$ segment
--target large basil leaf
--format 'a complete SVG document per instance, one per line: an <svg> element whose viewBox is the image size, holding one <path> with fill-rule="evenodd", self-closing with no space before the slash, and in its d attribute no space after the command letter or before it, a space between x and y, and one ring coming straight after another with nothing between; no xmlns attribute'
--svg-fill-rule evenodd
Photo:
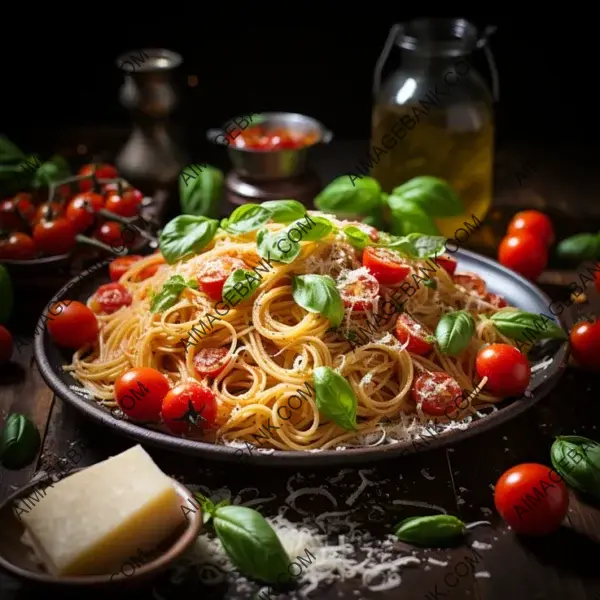
<svg viewBox="0 0 600 600"><path fill-rule="evenodd" d="M353 183L348 176L344 175L330 182L314 199L314 204L319 210L339 215L369 215L380 206L381 187L377 181L370 177L365 177Z"/></svg>
<svg viewBox="0 0 600 600"><path fill-rule="evenodd" d="M329 367L322 366L315 369L313 373L313 381L315 389L315 401L320 412L345 430L356 430L357 399L349 382Z"/></svg>
<svg viewBox="0 0 600 600"><path fill-rule="evenodd" d="M182 214L188 214L198 216L217 217L219 212L219 204L223 187L223 173L217 168L207 164L197 165L190 164L185 167L179 177L179 193L181 210ZM195 176L185 171L185 169L191 170Z"/></svg>
<svg viewBox="0 0 600 600"><path fill-rule="evenodd" d="M564 330L552 320L544 314L538 314L515 310L516 311L504 311L493 314L490 318L499 332L509 338L524 342L530 342L543 339L567 339L568 336Z"/></svg>
<svg viewBox="0 0 600 600"><path fill-rule="evenodd" d="M461 353L468 345L475 331L475 323L472 316L467 311L458 311L445 314L438 323L435 334L438 344L442 352L451 356L455 356Z"/></svg>
<svg viewBox="0 0 600 600"><path fill-rule="evenodd" d="M268 201L261 203L261 206L269 211L271 215L271 220L276 223L282 223L287 224L306 215L306 206L295 200L278 200L276 201Z"/></svg>
<svg viewBox="0 0 600 600"><path fill-rule="evenodd" d="M342 322L344 315L344 306L339 292L334 281L331 277L309 274L294 277L292 286L293 290L292 294L295 302L309 312L322 314L329 320L332 327L336 327Z"/></svg>
<svg viewBox="0 0 600 600"><path fill-rule="evenodd" d="M297 221L289 225L286 229L289 238L292 229L300 230L302 236L299 241L319 241L327 237L334 229L333 223L329 220L323 217L307 215L304 221Z"/></svg>
<svg viewBox="0 0 600 600"><path fill-rule="evenodd" d="M390 218L391 232L397 235L407 235L412 233L416 233L434 235L439 235L439 230L427 212L421 206L405 197L392 195L389 196L388 201L391 211Z"/></svg>
<svg viewBox="0 0 600 600"><path fill-rule="evenodd" d="M59 181L67 178L71 176L71 172L67 160L63 157L59 155L53 155L50 160L45 162L40 165L38 158L37 163L37 167L35 162L29 163L29 169L34 170L35 168L34 183L34 187L38 188L49 185L50 183Z"/></svg>
<svg viewBox="0 0 600 600"><path fill-rule="evenodd" d="M465 524L459 519L451 515L432 515L434 516L417 517L413 517L405 519L396 526L395 533L399 540L409 543L429 547L436 547L445 546L454 542L463 535L465 528Z"/></svg>
<svg viewBox="0 0 600 600"><path fill-rule="evenodd" d="M181 292L187 288L197 289L197 281L193 280L186 282L181 275L174 275L167 280L163 285L161 291L152 298L151 305L151 312L153 313L162 312L174 305L179 299Z"/></svg>
<svg viewBox="0 0 600 600"><path fill-rule="evenodd" d="M557 253L559 257L572 260L583 260L600 258L600 234L582 233L565 239L560 242L557 247Z"/></svg>
<svg viewBox="0 0 600 600"><path fill-rule="evenodd" d="M433 236L414 233L402 237L388 236L382 236L381 243L376 245L385 247L393 250L408 258L417 259L424 259L441 254L445 248L445 238L441 236Z"/></svg>
<svg viewBox="0 0 600 600"><path fill-rule="evenodd" d="M353 246L361 250L368 246L375 245L371 239L368 234L363 231L358 227L353 225L350 225L343 228L343 231L346 236L349 243Z"/></svg>
<svg viewBox="0 0 600 600"><path fill-rule="evenodd" d="M462 200L451 186L446 182L438 178L430 176L420 176L412 179L400 186L393 189L391 197L397 198L401 198L419 205L428 214L434 217L450 217L460 215L464 213L464 208Z"/></svg>
<svg viewBox="0 0 600 600"><path fill-rule="evenodd" d="M245 575L251 578L274 584L291 578L288 569L290 561L276 533L266 520L256 511L250 508L242 506L229 505L218 507L214 510L213 517L215 532L233 564Z"/></svg>
<svg viewBox="0 0 600 600"><path fill-rule="evenodd" d="M36 456L40 446L41 440L40 435L35 425L24 415L17 413L13 413L7 419L0 440L0 461L5 468L14 469L19 469L30 463Z"/></svg>
<svg viewBox="0 0 600 600"><path fill-rule="evenodd" d="M167 263L172 264L181 258L189 254L198 252L212 241L217 230L219 221L201 216L180 215L167 223L161 233L159 247Z"/></svg>
<svg viewBox="0 0 600 600"><path fill-rule="evenodd" d="M253 271L242 269L237 269L231 273L225 282L222 293L222 297L226 299L226 296L231 293L237 294L244 300L248 299L256 290L260 284L261 280L257 273ZM239 288L246 291L237 291L237 287L241 287Z"/></svg>
<svg viewBox="0 0 600 600"><path fill-rule="evenodd" d="M277 232L270 232L266 229L261 229L257 235L257 245L258 253L262 258L288 264L297 258L301 250L299 243L293 242L289 239L285 230Z"/></svg>
<svg viewBox="0 0 600 600"><path fill-rule="evenodd" d="M590 439L579 436L558 436L551 447L551 460L555 469L568 485L582 492L587 493L600 499L600 444Z"/></svg>
<svg viewBox="0 0 600 600"><path fill-rule="evenodd" d="M229 217L221 220L221 227L230 233L235 234L241 234L250 232L258 229L268 221L271 217L270 211L260 205L249 203L238 207L233 211Z"/></svg>

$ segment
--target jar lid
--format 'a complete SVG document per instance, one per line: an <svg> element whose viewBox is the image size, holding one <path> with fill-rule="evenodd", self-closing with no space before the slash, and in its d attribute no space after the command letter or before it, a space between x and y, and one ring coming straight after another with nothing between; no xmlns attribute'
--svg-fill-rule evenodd
<svg viewBox="0 0 600 600"><path fill-rule="evenodd" d="M442 56L459 56L469 53L475 48L477 41L477 27L465 19L441 18L423 18L413 20L403 24L397 36L396 43L402 48L431 56L435 55Z"/></svg>

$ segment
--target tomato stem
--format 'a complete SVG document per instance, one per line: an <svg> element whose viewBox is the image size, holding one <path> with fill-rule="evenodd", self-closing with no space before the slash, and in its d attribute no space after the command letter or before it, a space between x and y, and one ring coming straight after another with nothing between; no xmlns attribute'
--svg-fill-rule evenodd
<svg viewBox="0 0 600 600"><path fill-rule="evenodd" d="M96 239L80 234L77 234L75 238L77 242L85 244L119 256L123 254L121 252L117 252L110 246ZM125 249L125 254L127 254L127 249Z"/></svg>

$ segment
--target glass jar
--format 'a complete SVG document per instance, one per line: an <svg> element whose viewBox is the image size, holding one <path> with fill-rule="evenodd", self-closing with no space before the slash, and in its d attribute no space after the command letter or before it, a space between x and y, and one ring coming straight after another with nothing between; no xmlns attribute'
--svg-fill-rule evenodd
<svg viewBox="0 0 600 600"><path fill-rule="evenodd" d="M426 175L435 176L445 180L460 194L465 206L465 215L434 220L443 235L453 237L455 230L474 214L483 221L492 201L493 155L494 136L493 99L484 81L466 58L475 48L484 48L493 78L494 98L498 100L498 80L493 57L486 43L494 28L489 28L479 40L474 25L462 19L420 19L393 26L377 63L374 76L374 102L370 162L370 175L378 180L387 193L413 177ZM394 43L401 47L401 67L380 86L383 66Z"/></svg>

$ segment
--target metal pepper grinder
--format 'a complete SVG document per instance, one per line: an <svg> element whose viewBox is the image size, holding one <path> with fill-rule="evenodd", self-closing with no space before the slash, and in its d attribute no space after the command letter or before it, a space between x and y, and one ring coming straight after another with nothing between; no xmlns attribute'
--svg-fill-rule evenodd
<svg viewBox="0 0 600 600"><path fill-rule="evenodd" d="M180 171L189 161L183 147L177 142L169 119L179 101L173 78L174 70L182 64L182 57L177 53L164 49L145 49L126 53L117 58L117 65L124 75L124 82L120 91L120 103L131 112L134 121L132 133L115 160L120 174L132 184L154 199L152 214L161 220L167 209L167 199L177 194L177 181Z"/></svg>

